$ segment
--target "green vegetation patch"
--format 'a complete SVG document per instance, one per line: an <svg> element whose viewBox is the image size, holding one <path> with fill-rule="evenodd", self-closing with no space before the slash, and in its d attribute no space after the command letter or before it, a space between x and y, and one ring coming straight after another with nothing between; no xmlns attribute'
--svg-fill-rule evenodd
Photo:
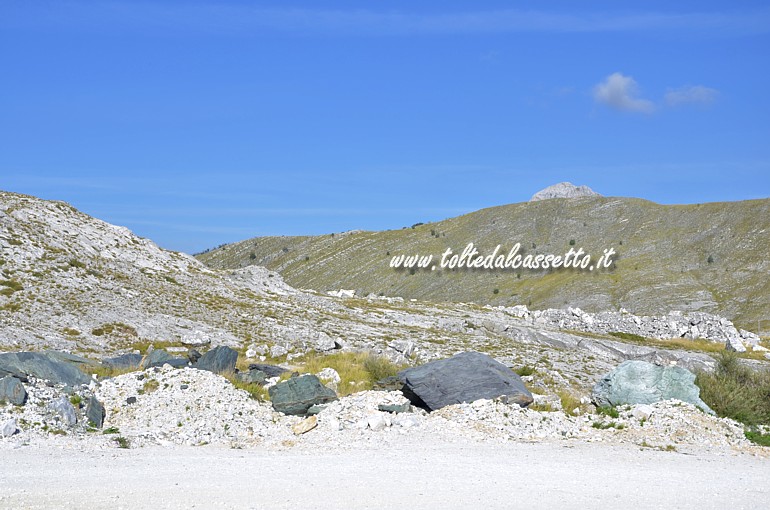
<svg viewBox="0 0 770 510"><path fill-rule="evenodd" d="M697 376L696 383L701 390L700 398L720 416L731 418L748 426L765 425L770 425L770 372L764 371L757 371L741 364L736 353L724 351L717 356L717 367L713 373L700 372Z"/></svg>

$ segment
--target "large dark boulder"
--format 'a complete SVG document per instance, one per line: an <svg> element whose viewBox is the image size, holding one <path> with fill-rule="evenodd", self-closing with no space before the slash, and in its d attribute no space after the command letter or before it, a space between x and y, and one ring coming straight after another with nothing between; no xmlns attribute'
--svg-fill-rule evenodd
<svg viewBox="0 0 770 510"><path fill-rule="evenodd" d="M154 367L159 367L168 364L176 368L182 368L188 366L188 360L185 358L176 358L163 349L154 349L145 356L140 364L140 369L146 369Z"/></svg>
<svg viewBox="0 0 770 510"><path fill-rule="evenodd" d="M274 409L288 415L305 415L311 406L327 403L337 399L336 393L322 384L316 375L304 375L299 377L295 377L270 387L268 391Z"/></svg>
<svg viewBox="0 0 770 510"><path fill-rule="evenodd" d="M277 377L281 376L283 373L288 372L288 370L279 366L272 365L266 364L255 364L249 364L249 370L258 370L264 372L268 378Z"/></svg>
<svg viewBox="0 0 770 510"><path fill-rule="evenodd" d="M101 402L92 396L89 400L87 406L86 415L87 421L97 428L102 428L106 414L105 408Z"/></svg>
<svg viewBox="0 0 770 510"><path fill-rule="evenodd" d="M713 411L699 398L700 389L694 383L696 376L690 371L678 366L659 366L642 360L630 360L622 363L611 372L603 377L595 386L592 393L593 400L599 407L605 407L629 404L649 404L668 399L676 399L693 404L712 415Z"/></svg>
<svg viewBox="0 0 770 510"><path fill-rule="evenodd" d="M202 355L194 367L201 370L206 370L217 374L234 373L238 356L238 352L226 346L218 346Z"/></svg>
<svg viewBox="0 0 770 510"><path fill-rule="evenodd" d="M0 377L11 375L24 382L30 377L46 380L53 384L60 384L71 387L76 387L83 384L88 385L92 379L73 364L58 359L45 353L25 352L0 354Z"/></svg>
<svg viewBox="0 0 770 510"><path fill-rule="evenodd" d="M435 361L399 372L399 377L404 383L404 395L415 405L431 411L450 405L482 399L492 399L505 396L508 403L515 403L523 407L533 402L533 398L518 375L505 365L484 354L476 352L464 352L447 359Z"/></svg>
<svg viewBox="0 0 770 510"><path fill-rule="evenodd" d="M0 378L0 402L7 402L19 406L25 404L27 397L27 392L20 380L14 377L8 376Z"/></svg>

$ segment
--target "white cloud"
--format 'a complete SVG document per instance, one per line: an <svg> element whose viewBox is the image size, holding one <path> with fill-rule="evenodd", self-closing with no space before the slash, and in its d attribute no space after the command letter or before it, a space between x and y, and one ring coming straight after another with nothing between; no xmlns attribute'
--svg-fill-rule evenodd
<svg viewBox="0 0 770 510"><path fill-rule="evenodd" d="M685 104L708 104L713 102L718 95L718 91L714 89L699 85L695 86L687 86L676 89L669 89L665 95L665 101L668 106L677 106Z"/></svg>
<svg viewBox="0 0 770 510"><path fill-rule="evenodd" d="M655 108L654 102L638 97L638 86L636 82L632 77L623 75L622 73L617 72L608 76L605 80L594 87L594 97L595 101L606 105L617 110L644 113L652 113Z"/></svg>

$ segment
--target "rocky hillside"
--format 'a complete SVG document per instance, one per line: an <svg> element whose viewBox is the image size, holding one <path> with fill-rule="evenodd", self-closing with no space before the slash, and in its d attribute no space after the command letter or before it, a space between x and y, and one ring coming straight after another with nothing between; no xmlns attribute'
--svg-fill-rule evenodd
<svg viewBox="0 0 770 510"><path fill-rule="evenodd" d="M471 302L496 305L525 305L533 309L576 307L595 312L623 308L640 315L663 314L671 310L702 311L726 316L742 327L756 331L758 319L765 321L760 328L770 331L770 258L766 250L770 243L770 199L737 202L684 205L662 205L639 199L586 196L574 198L555 198L489 208L444 221L384 232L353 232L306 237L260 237L221 247L196 257L214 269L239 268L257 264L279 272L293 287L329 291L353 288L358 295L376 294L442 302ZM483 256L492 253L498 244L505 255L519 242L522 254L563 254L581 248L596 259L609 247L618 252L610 268L595 271L524 269L396 269L389 267L394 255L433 255L435 265L448 247L458 254L472 242Z"/></svg>
<svg viewBox="0 0 770 510"><path fill-rule="evenodd" d="M228 345L251 359L261 357L276 362L288 362L311 351L321 352L362 349L381 353L400 363L426 361L469 350L489 353L511 366L530 366L553 375L550 379L568 387L585 389L618 362L631 358L678 364L695 369L714 366L708 354L731 342L759 363L765 357L756 335L738 330L727 320L705 315L674 314L646 319L623 313L593 315L576 309L529 312L525 307L496 307L457 303L412 302L399 297L339 298L292 289L277 274L255 265L233 270L212 270L187 255L166 251L124 229L85 215L64 203L0 192L0 351L59 349L98 358L127 352L144 352L148 345L185 351L185 346Z"/></svg>

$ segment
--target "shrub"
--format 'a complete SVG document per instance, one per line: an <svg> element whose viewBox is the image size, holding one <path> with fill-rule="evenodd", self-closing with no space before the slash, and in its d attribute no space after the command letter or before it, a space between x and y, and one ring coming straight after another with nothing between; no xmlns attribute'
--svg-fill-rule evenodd
<svg viewBox="0 0 770 510"><path fill-rule="evenodd" d="M493 290L493 294L497 295L500 292L498 288L496 288Z"/></svg>
<svg viewBox="0 0 770 510"><path fill-rule="evenodd" d="M128 439L122 436L119 436L112 439L117 444L118 448L126 449L130 448L130 443Z"/></svg>
<svg viewBox="0 0 770 510"><path fill-rule="evenodd" d="M85 264L76 259L70 259L69 261L69 265L70 267L79 268L85 268L86 266Z"/></svg>
<svg viewBox="0 0 770 510"><path fill-rule="evenodd" d="M534 368L528 365L515 369L514 372L520 376L527 376L532 375L536 372Z"/></svg>
<svg viewBox="0 0 770 510"><path fill-rule="evenodd" d="M341 380L338 386L337 393L342 396L357 392L371 389L375 382L386 377L394 375L402 368L384 357L364 352L343 352L320 356L312 353L305 360L304 366L299 369L304 373L316 373L327 367L335 369L338 373Z"/></svg>
<svg viewBox="0 0 770 510"><path fill-rule="evenodd" d="M597 413L601 415L607 416L615 419L619 418L619 414L618 410L614 407L600 407L597 409Z"/></svg>
<svg viewBox="0 0 770 510"><path fill-rule="evenodd" d="M701 399L721 417L728 417L749 426L763 425L770 425L770 372L762 371L756 371L751 368L740 363L737 354L729 351L721 351L717 357L717 367L713 373L700 372L697 376L696 383L701 391Z"/></svg>
<svg viewBox="0 0 770 510"><path fill-rule="evenodd" d="M571 239L569 242L570 247L571 246L574 246L576 243L575 239Z"/></svg>

